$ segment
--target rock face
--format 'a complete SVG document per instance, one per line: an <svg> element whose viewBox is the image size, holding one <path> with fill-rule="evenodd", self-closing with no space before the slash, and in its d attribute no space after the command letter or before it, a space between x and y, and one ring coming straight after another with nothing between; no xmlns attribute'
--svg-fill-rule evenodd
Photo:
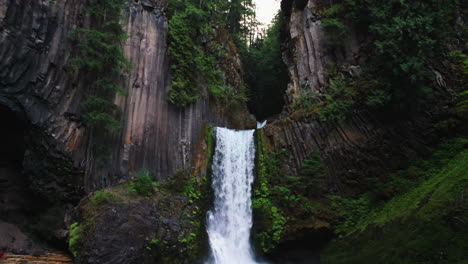
<svg viewBox="0 0 468 264"><path fill-rule="evenodd" d="M164 15L165 1L144 1L140 3L133 3L129 5L126 23L126 33L130 36L125 46L125 51L134 69L128 77L125 85L128 89L129 93L126 98L117 98L116 102L124 108L124 121L125 127L119 141L113 144L114 148L110 170L106 173L90 173L96 177L91 182L97 187L107 185L110 178L106 175L125 175L143 168L155 173L159 179L164 179L179 169L192 167L193 155L203 124L222 126L235 126L240 128L255 121L250 118L245 106L221 105L209 99L207 95L188 107L180 109L169 103L167 99L169 83L168 67L169 61L167 54L167 20ZM92 190L95 186L86 186Z"/></svg>
<svg viewBox="0 0 468 264"><path fill-rule="evenodd" d="M282 0L282 10L288 22L287 30L290 35L285 44L287 49L283 57L288 67L291 81L286 93L287 100L291 103L299 96L306 91L320 92L328 83L325 74L331 63L339 65L354 65L358 68L358 63L363 63L361 58L364 54L360 53L360 45L364 41L358 38L357 34L350 34L344 45L338 47L334 45L326 38L324 29L321 25L321 12L324 8L324 1L320 0Z"/></svg>
<svg viewBox="0 0 468 264"><path fill-rule="evenodd" d="M15 223L21 208L32 206L31 201L42 201L45 210L55 204L76 204L86 193L112 185L123 179L131 178L137 170L146 169L160 180L164 180L178 170L191 169L200 158L196 154L204 125L236 127L255 126L255 121L244 104L231 104L210 98L206 91L202 91L199 100L182 110L168 103L168 94L170 82L169 64L170 60L167 50L167 19L165 15L166 0L128 1L121 24L129 37L124 44L124 53L134 68L128 73L122 73L118 81L129 93L125 96L117 95L113 101L122 109L121 122L124 128L117 133L109 135L108 143L112 150L104 167L93 154L89 132L82 118L81 106L85 96L85 74L71 69L71 61L77 53L76 43L67 36L76 28L90 27L90 19L85 11L87 1L77 0L0 0L0 117L4 120L10 120L1 135L8 147L2 149L0 160L0 217ZM228 83L240 82L240 60L234 56L224 67ZM141 214L143 232L147 231L155 224L145 219L156 217L153 211L144 212L151 204L146 204L136 214ZM11 186L17 182L15 175L21 175L21 185ZM116 229L122 222L111 222ZM16 199L19 194L24 194L22 200ZM30 199L26 197L39 197L43 200ZM118 232L124 232L129 229L121 228Z"/></svg>
<svg viewBox="0 0 468 264"><path fill-rule="evenodd" d="M340 46L334 45L327 40L321 22L321 14L333 1L311 0L282 0L282 10L287 22L285 31L290 35L284 42L283 59L288 67L291 81L284 96L287 103L282 113L263 128L265 144L268 149L284 156L281 163L283 176L299 176L305 162L313 154L319 153L326 172L325 178L316 179L317 193L302 193L321 209L299 216L301 221L289 222L282 235L283 242L269 255L274 259L285 254L295 242L305 240L304 244L310 244L307 250L318 249L333 237L333 229L340 217L330 207L331 202L327 197L335 194L347 197L364 193L377 186L379 182L385 182L389 173L396 170L405 168L409 163L425 154L429 144L437 141L437 134L433 126L441 106L445 105L449 96L447 90L434 84L434 90L437 100L429 105L423 106L423 110L415 113L400 114L385 110L371 112L364 110L354 111L346 121L336 122L324 122L315 117L297 118L290 110L292 105L301 95L311 92L321 93L327 90L329 82L325 75L331 63L340 69L341 73L347 75L359 74L361 68L366 66L367 56L365 48L368 40L351 29L349 38ZM322 241L317 245L313 241Z"/></svg>
<svg viewBox="0 0 468 264"><path fill-rule="evenodd" d="M38 1L0 0L0 99L1 104L25 116L28 125L26 141L26 170L36 173L45 186L59 176L59 172L43 173L54 170L52 165L59 163L71 170L66 182L82 185L86 191L103 188L144 168L156 174L159 179L165 179L178 169L191 167L193 153L203 124L241 127L253 121L244 106L229 106L218 104L207 96L202 97L194 104L184 109L179 109L168 103L167 99L170 77L168 69L169 59L167 52L167 20L164 13L166 1L130 1L125 9L126 17L122 23L129 37L124 48L126 56L134 66L132 71L122 78L122 84L128 91L128 96L116 96L115 101L123 110L122 121L124 129L116 135L112 135L112 154L104 170L90 152L89 136L81 118L81 106L84 88L80 73L70 70L70 61L75 54L73 44L67 36L75 28L88 26L89 19L84 11L86 1L73 0L59 1ZM46 175L54 174L48 180L44 180ZM34 170L38 165L42 170Z"/></svg>
<svg viewBox="0 0 468 264"><path fill-rule="evenodd" d="M327 184L330 193L357 193L369 184L368 179L401 167L424 152L424 146L434 138L431 118L437 108L433 107L431 111L410 116L396 116L392 113L372 113L365 111L355 112L347 121L338 123L321 121L312 118L300 120L289 115L286 107L280 118L264 128L273 150L279 151L283 149L287 150L290 157L284 166L289 175L298 175L303 162L311 152L319 152L326 165L328 172ZM356 32L351 32L349 39L340 47L334 46L326 39L324 30L321 26L321 12L324 8L324 1L318 0L301 1L297 0L282 0L282 10L286 17L289 36L285 43L286 48L283 57L288 67L291 81L285 96L291 105L301 94L312 91L320 93L326 89L329 81L325 76L328 64L333 63L350 75L359 73L361 66L365 66L365 50L361 47L366 40ZM443 91L435 91L441 95L440 99L445 97Z"/></svg>

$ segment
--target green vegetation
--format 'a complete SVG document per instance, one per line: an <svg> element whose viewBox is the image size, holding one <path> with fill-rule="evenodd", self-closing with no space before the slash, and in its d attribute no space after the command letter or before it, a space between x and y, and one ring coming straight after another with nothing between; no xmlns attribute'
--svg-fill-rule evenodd
<svg viewBox="0 0 468 264"><path fill-rule="evenodd" d="M330 66L327 74L331 81L329 86L326 91L322 93L306 92L291 105L293 113L293 117L298 118L303 118L312 117L317 118L323 121L338 121L345 120L353 110L360 108L374 108L385 104L390 100L390 96L383 90L378 88L383 84L368 72L364 72L357 76L344 76L336 66Z"/></svg>
<svg viewBox="0 0 468 264"><path fill-rule="evenodd" d="M168 50L171 57L171 65L172 79L168 101L180 107L184 107L195 101L203 93L203 86L207 86L209 94L217 98L242 101L246 99L243 93L243 84L238 84L234 87L228 86L220 63L228 58L228 49L223 42L229 40L227 34L221 29L226 27L238 32L241 17L247 10L246 6L247 0L239 0L230 2L217 0L198 1L192 0L175 0L169 2L168 10L169 16L169 46Z"/></svg>
<svg viewBox="0 0 468 264"><path fill-rule="evenodd" d="M333 242L325 255L326 263L362 263L366 262L385 263L461 263L468 258L466 251L468 234L463 230L468 222L466 212L468 208L466 197L466 188L468 184L468 139L459 138L442 143L433 153L431 157L420 161L406 170L399 171L391 175L391 181L378 190L380 197L390 197L386 200L376 199L375 193L368 193L356 199L347 199L339 197L332 197L335 201L333 208L343 215L343 221L336 230L342 238Z"/></svg>
<svg viewBox="0 0 468 264"><path fill-rule="evenodd" d="M455 31L456 24L457 10L462 10L461 2L457 0L403 1L355 0L344 0L327 7L323 11L322 25L326 32L326 36L332 46L339 47L347 40L347 35L350 31L347 25L353 25L355 31L362 32L371 38L371 45L365 48L369 55L368 67L362 70L362 74L353 75L349 74L347 69L337 69L335 65L329 65L328 78L332 81L323 94L305 93L292 107L295 118L313 117L325 121L338 121L346 119L354 110L381 107L389 107L399 111L414 111L431 96L431 87L435 78L433 70L443 60L452 60L455 64L460 63L466 70L466 56L462 51L448 52L450 44L457 38ZM458 76L458 80L450 81L449 86L457 88L464 86L466 78ZM443 76L451 80L453 76Z"/></svg>
<svg viewBox="0 0 468 264"><path fill-rule="evenodd" d="M70 34L77 43L78 49L78 53L73 60L72 68L81 70L85 74L86 84L85 99L82 105L83 115L87 125L91 128L91 141L95 147L94 152L103 159L101 163L106 162L105 158L108 154L109 150L105 142L107 134L118 131L122 128L122 124L117 120L121 110L113 102L116 92L124 96L127 92L119 85L117 80L121 79L122 72L131 68L131 63L125 58L121 44L127 37L124 33L120 24L121 15L121 11L127 1L123 0L92 0L87 2L87 6L86 11L89 15L91 19L91 24L90 28L79 28L75 30Z"/></svg>
<svg viewBox="0 0 468 264"><path fill-rule="evenodd" d="M272 26L268 29L265 37L257 39L249 46L241 50L243 64L245 75L245 79L248 86L250 100L249 104L251 109L260 120L270 115L279 113L283 104L283 94L289 81L288 73L286 66L282 60L282 53L281 46L284 23L281 11L275 16Z"/></svg>
<svg viewBox="0 0 468 264"><path fill-rule="evenodd" d="M73 59L73 67L84 70L92 81L87 92L91 93L83 104L85 119L91 127L105 128L110 131L115 131L121 129L121 123L113 116L117 112L117 107L112 101L116 91L122 94L127 93L115 81L122 71L131 67L130 63L124 56L121 46L122 42L127 38L123 31L119 21L121 17L121 11L126 1L124 0L107 0L103 1L93 0L88 2L87 13L91 16L93 23L92 28L80 28L75 30L72 34L78 41L79 55Z"/></svg>
<svg viewBox="0 0 468 264"><path fill-rule="evenodd" d="M448 106L444 107L443 111L440 117L440 121L434 127L440 132L445 134L449 136L455 134L459 131L467 131L468 111L468 90L462 90L456 94L453 101Z"/></svg>
<svg viewBox="0 0 468 264"><path fill-rule="evenodd" d="M191 258L201 258L207 245L207 237L204 226L205 214L211 204L210 202L210 183L207 179L207 176L198 177L189 171L180 170L171 176L167 182L162 185L163 191L171 193L173 195L181 195L190 198L188 202L190 206L185 209L183 213L187 220L186 224L190 227L191 233L184 230L178 235L178 242L182 244L186 247Z"/></svg>
<svg viewBox="0 0 468 264"><path fill-rule="evenodd" d="M164 183L160 185L159 191L172 195L178 195L190 198L188 201L189 206L183 210L183 214L187 220L185 224L190 227L190 232L183 230L178 237L178 242L186 248L189 256L193 259L202 258L206 253L208 245L208 240L205 228L206 213L212 205L211 172L211 164L214 152L215 144L213 135L214 131L212 127L204 125L204 139L206 146L204 158L204 164L200 164L203 168L199 168L191 171L183 170L178 170ZM202 169L206 169L206 174L202 173Z"/></svg>
<svg viewBox="0 0 468 264"><path fill-rule="evenodd" d="M384 83L390 84L385 91L391 95L393 103L401 102L414 104L414 100L418 100L429 94L432 75L428 67L428 62L441 55L445 46L454 35L454 28L457 9L461 8L459 0L402 1L352 0L345 0L342 5L341 12L335 12L330 15L336 19L348 19L357 24L359 28L367 30L373 40L373 47L374 57L372 62L374 67L382 70L373 74L380 76Z"/></svg>
<svg viewBox="0 0 468 264"><path fill-rule="evenodd" d="M114 193L103 190L99 190L92 196L91 200L91 204L95 207L108 203L112 198L115 198L115 194L112 194Z"/></svg>
<svg viewBox="0 0 468 264"><path fill-rule="evenodd" d="M252 203L254 211L254 218L253 237L259 248L265 253L272 251L282 240L289 232L298 232L301 228L310 229L323 227L322 222L317 220L316 215L330 211L323 203L316 198L324 194L325 190L325 178L326 174L323 162L318 152L311 152L308 158L305 160L299 176L287 176L283 171L281 164L284 163L287 157L286 151L274 152L269 151L265 141L265 137L262 130L257 130L256 134L257 146L257 151L256 174Z"/></svg>
<svg viewBox="0 0 468 264"><path fill-rule="evenodd" d="M135 193L142 196L149 196L154 193L156 187L157 188L160 184L159 185L156 181L155 183L155 177L154 175L150 175L148 171L143 169L137 173L135 180L130 183L129 182L130 191L131 193Z"/></svg>
<svg viewBox="0 0 468 264"><path fill-rule="evenodd" d="M211 170L211 165L215 149L215 140L213 127L205 125L204 128L205 139L206 147L205 155L206 159L206 164L205 164L208 170Z"/></svg>
<svg viewBox="0 0 468 264"><path fill-rule="evenodd" d="M84 237L84 227L75 221L70 227L69 242L69 248L74 257L77 257L78 255L79 250L83 241L82 240Z"/></svg>
<svg viewBox="0 0 468 264"><path fill-rule="evenodd" d="M254 238L259 245L262 251L266 253L275 248L275 247L281 240L282 236L287 220L283 213L278 207L274 205L274 200L271 194L271 188L272 186L270 182L271 173L280 173L278 165L275 160L270 158L263 141L263 130L257 130L257 158L256 169L257 171L256 180L252 202L254 213Z"/></svg>

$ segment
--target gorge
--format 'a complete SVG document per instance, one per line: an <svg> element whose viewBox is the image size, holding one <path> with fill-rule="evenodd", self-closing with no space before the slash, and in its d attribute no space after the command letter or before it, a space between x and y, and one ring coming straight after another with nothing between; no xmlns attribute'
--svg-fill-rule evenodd
<svg viewBox="0 0 468 264"><path fill-rule="evenodd" d="M0 0L0 117L2 121L0 157L0 263L41 263L118 264L278 263L369 264L419 263L462 264L468 260L468 166L468 107L467 3L456 0L375 1L371 0L281 0L281 10L266 31L258 34L253 0Z"/></svg>

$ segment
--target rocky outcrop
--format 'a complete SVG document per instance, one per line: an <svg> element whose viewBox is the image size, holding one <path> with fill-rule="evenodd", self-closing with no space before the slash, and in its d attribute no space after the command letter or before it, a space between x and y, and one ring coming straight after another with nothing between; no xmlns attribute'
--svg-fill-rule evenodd
<svg viewBox="0 0 468 264"><path fill-rule="evenodd" d="M169 194L164 190L158 190L150 196L143 197L131 192L128 185L114 187L104 191L103 198L90 197L82 201L77 212L79 224L76 228L81 230L75 235L71 235L70 239L77 242L72 248L77 256L75 263L195 263L201 259L206 250L205 239L199 237L205 233L200 222L200 216L195 213L198 209L192 198L182 195Z"/></svg>
<svg viewBox="0 0 468 264"><path fill-rule="evenodd" d="M2 0L0 4L0 80L0 96L2 105L14 105L27 118L29 140L27 144L32 161L24 164L36 164L40 162L33 156L50 159L50 164L58 163L72 171L66 182L84 186L86 192L108 186L140 169L144 168L156 174L159 179L164 180L178 169L191 167L193 154L203 124L241 127L253 121L243 105L236 106L217 103L207 95L201 96L197 102L186 108L180 109L168 103L167 99L170 77L168 69L169 59L167 52L167 20L165 16L166 1L129 1L125 11L124 28L129 37L125 44L125 54L134 67L130 73L121 76L121 83L128 92L128 96L116 96L115 101L123 111L122 118L123 130L115 135L110 135L112 149L108 164L101 166L90 150L89 135L81 117L81 105L84 90L82 76L70 69L70 61L75 56L73 42L66 36L75 28L89 26L89 21L84 10L87 1L70 0L64 1L36 1ZM58 173L53 173L48 183L57 179ZM49 165L43 164L43 169L52 170ZM46 172L36 177L43 179Z"/></svg>

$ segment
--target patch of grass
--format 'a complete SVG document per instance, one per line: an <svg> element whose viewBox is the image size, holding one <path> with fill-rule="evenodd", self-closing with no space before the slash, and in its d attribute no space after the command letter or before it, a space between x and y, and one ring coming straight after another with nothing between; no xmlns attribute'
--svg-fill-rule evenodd
<svg viewBox="0 0 468 264"><path fill-rule="evenodd" d="M96 192L91 199L91 205L95 207L108 203L110 200L116 197L116 195L111 192L104 190L100 190Z"/></svg>

